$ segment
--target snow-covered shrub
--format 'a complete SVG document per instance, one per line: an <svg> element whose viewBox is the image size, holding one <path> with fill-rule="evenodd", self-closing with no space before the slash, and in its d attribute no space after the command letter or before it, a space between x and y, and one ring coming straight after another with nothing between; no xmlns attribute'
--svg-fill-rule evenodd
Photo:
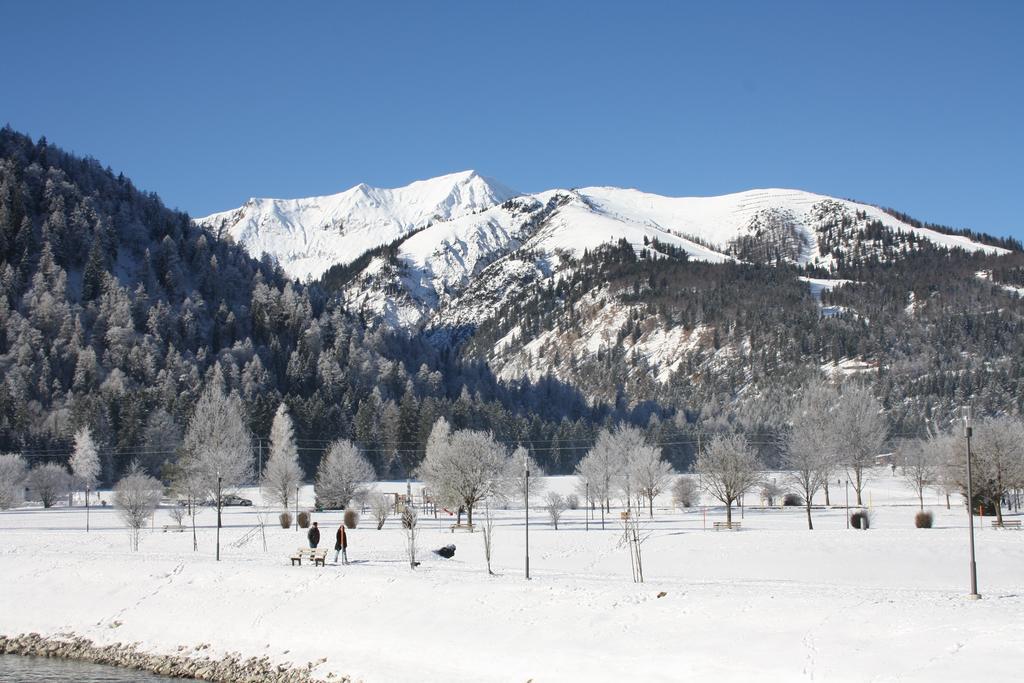
<svg viewBox="0 0 1024 683"><path fill-rule="evenodd" d="M852 513L850 517L851 524L853 528L865 530L869 529L870 525L870 513L865 508Z"/></svg>
<svg viewBox="0 0 1024 683"><path fill-rule="evenodd" d="M297 516L297 522L299 527L305 529L309 527L311 522L311 517L309 511L300 511Z"/></svg>
<svg viewBox="0 0 1024 683"><path fill-rule="evenodd" d="M16 454L0 454L0 509L6 509L20 505L24 497L24 487L27 474L27 467L24 458Z"/></svg>
<svg viewBox="0 0 1024 683"><path fill-rule="evenodd" d="M676 507L683 508L687 508L691 507L696 503L698 496L698 489L697 482L691 477L684 475L677 478L672 487L673 502Z"/></svg>
<svg viewBox="0 0 1024 683"><path fill-rule="evenodd" d="M392 507L392 503L390 499L384 495L377 495L372 501L371 509L377 524L377 530L382 529L391 512Z"/></svg>
<svg viewBox="0 0 1024 683"><path fill-rule="evenodd" d="M287 529L291 527L292 523L292 515L287 512L282 512L279 516L279 522L282 528Z"/></svg>
<svg viewBox="0 0 1024 683"><path fill-rule="evenodd" d="M805 505L803 497L796 493L788 493L783 496L783 506L790 507L796 506L797 507Z"/></svg>
<svg viewBox="0 0 1024 683"><path fill-rule="evenodd" d="M163 494L163 486L159 481L143 472L133 464L132 468L114 487L114 503L121 517L132 533L132 550L138 550L140 531L146 524L158 506Z"/></svg>
<svg viewBox="0 0 1024 683"><path fill-rule="evenodd" d="M933 522L933 515L931 511L920 511L915 514L915 528L932 528Z"/></svg>
<svg viewBox="0 0 1024 683"><path fill-rule="evenodd" d="M579 509L579 503L580 503L578 495L574 494L569 494L566 498L566 504L569 510L575 510Z"/></svg>
<svg viewBox="0 0 1024 683"><path fill-rule="evenodd" d="M43 503L44 508L49 508L70 489L71 477L65 468L56 463L45 463L34 467L28 472L27 484L35 498Z"/></svg>
<svg viewBox="0 0 1024 683"><path fill-rule="evenodd" d="M353 508L350 507L345 509L343 517L344 524L347 529L356 529L359 521L359 512Z"/></svg>

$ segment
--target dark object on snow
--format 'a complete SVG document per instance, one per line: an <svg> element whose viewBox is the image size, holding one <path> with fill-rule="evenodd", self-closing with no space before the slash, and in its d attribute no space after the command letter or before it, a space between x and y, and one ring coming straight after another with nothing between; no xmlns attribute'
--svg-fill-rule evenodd
<svg viewBox="0 0 1024 683"><path fill-rule="evenodd" d="M933 515L931 511L920 511L915 514L915 528L932 528L933 522Z"/></svg>
<svg viewBox="0 0 1024 683"><path fill-rule="evenodd" d="M799 494L793 493L786 493L783 498L783 506L803 506L804 502L803 498Z"/></svg>
<svg viewBox="0 0 1024 683"><path fill-rule="evenodd" d="M852 513L850 517L851 526L856 529L867 530L870 526L870 514L865 508Z"/></svg>
<svg viewBox="0 0 1024 683"><path fill-rule="evenodd" d="M434 551L438 555L446 559L451 559L455 555L456 547L454 544L450 544L439 549Z"/></svg>
<svg viewBox="0 0 1024 683"><path fill-rule="evenodd" d="M316 522L314 522L312 528L308 531L307 537L309 542L310 548L314 549L317 548L320 538L320 532L318 526Z"/></svg>

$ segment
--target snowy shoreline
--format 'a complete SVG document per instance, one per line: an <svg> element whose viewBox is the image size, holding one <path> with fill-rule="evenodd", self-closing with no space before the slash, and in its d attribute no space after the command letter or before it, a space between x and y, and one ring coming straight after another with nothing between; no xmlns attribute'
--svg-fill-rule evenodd
<svg viewBox="0 0 1024 683"><path fill-rule="evenodd" d="M217 660L207 656L197 657L193 655L208 649L207 644L192 647L180 646L178 655L147 653L135 644L114 643L109 645L99 645L87 638L70 634L43 636L37 632L13 636L0 635L0 655L12 655L76 660L133 670L140 670L167 677L222 683L247 683L253 681L264 681L268 683L321 683L326 680L313 676L312 671L318 664L311 662L302 667L273 664L267 657L259 658L254 657L244 658L237 654L228 654ZM331 678L333 682L348 683L349 677Z"/></svg>

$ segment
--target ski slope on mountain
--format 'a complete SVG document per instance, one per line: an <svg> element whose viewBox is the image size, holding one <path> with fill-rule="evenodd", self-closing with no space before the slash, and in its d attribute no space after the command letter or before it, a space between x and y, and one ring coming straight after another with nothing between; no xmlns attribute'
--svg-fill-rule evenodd
<svg viewBox="0 0 1024 683"><path fill-rule="evenodd" d="M392 242L432 223L463 216L489 207L517 194L512 190L471 170L416 182L396 189L381 189L362 184L335 195L294 199L251 199L242 207L197 219L197 223L221 234L226 231L256 258L268 253L277 258L286 272L294 278L318 277L332 265L348 263L372 248Z"/></svg>

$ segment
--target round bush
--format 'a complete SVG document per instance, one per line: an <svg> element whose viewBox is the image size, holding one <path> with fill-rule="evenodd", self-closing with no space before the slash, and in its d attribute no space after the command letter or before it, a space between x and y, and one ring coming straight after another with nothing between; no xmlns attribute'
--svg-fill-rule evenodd
<svg viewBox="0 0 1024 683"><path fill-rule="evenodd" d="M575 494L571 494L566 497L566 502L568 509L573 510L577 510L579 507L579 497Z"/></svg>
<svg viewBox="0 0 1024 683"><path fill-rule="evenodd" d="M302 511L298 513L297 520L298 526L304 529L309 527L311 522L311 514L307 511Z"/></svg>
<svg viewBox="0 0 1024 683"><path fill-rule="evenodd" d="M933 522L933 515L931 511L920 511L915 514L915 528L932 528Z"/></svg>
<svg viewBox="0 0 1024 683"><path fill-rule="evenodd" d="M284 512L279 515L279 520L281 527L287 529L291 527L292 522L292 518L291 514L287 512Z"/></svg>
<svg viewBox="0 0 1024 683"><path fill-rule="evenodd" d="M867 509L864 509L853 512L850 517L851 525L855 529L867 530L870 526L870 515Z"/></svg>
<svg viewBox="0 0 1024 683"><path fill-rule="evenodd" d="M345 527L349 529L354 529L357 527L359 520L359 512L352 508L346 508L344 512L343 519Z"/></svg>
<svg viewBox="0 0 1024 683"><path fill-rule="evenodd" d="M803 506L804 502L803 497L796 493L786 493L783 498L783 506Z"/></svg>

